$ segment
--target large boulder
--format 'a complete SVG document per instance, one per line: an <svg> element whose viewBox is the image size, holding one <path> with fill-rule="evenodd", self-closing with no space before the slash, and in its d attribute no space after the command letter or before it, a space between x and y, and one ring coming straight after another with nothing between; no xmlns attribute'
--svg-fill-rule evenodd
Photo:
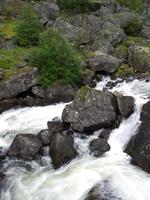
<svg viewBox="0 0 150 200"><path fill-rule="evenodd" d="M18 94L26 91L38 83L38 72L37 68L33 68L32 70L28 70L25 72L19 73L21 74L16 75L9 79L0 83L0 100L10 98L15 96L18 95Z"/></svg>
<svg viewBox="0 0 150 200"><path fill-rule="evenodd" d="M141 120L141 124L139 129L138 134L133 137L127 146L126 150L125 150L132 158L132 162L147 172L150 173L150 101L144 105L142 111L140 119Z"/></svg>
<svg viewBox="0 0 150 200"><path fill-rule="evenodd" d="M131 45L129 49L129 64L134 68L135 68L136 71L141 73L150 72L150 47L148 46L132 45Z"/></svg>
<svg viewBox="0 0 150 200"><path fill-rule="evenodd" d="M107 141L106 139L102 139L98 138L100 139L95 139L90 142L89 148L91 152L95 157L99 157L101 156L106 152L110 150L110 146Z"/></svg>
<svg viewBox="0 0 150 200"><path fill-rule="evenodd" d="M111 53L113 51L117 44L121 43L126 37L126 36L123 29L116 25L116 26L113 24L109 22L105 22L107 23L104 23L102 30L97 33L94 37L93 40L94 40L91 46L91 47L93 50L107 53Z"/></svg>
<svg viewBox="0 0 150 200"><path fill-rule="evenodd" d="M89 58L87 62L90 67L95 71L97 72L101 72L110 74L115 72L119 67L121 64L121 59L120 61L117 57L116 59L115 57L104 53L100 53L100 54L93 56L90 58Z"/></svg>
<svg viewBox="0 0 150 200"><path fill-rule="evenodd" d="M8 151L8 156L13 157L20 159L22 159L26 161L30 161L34 159L37 155L40 150L41 146L42 148L42 144L41 142L35 135L29 134L18 134L13 141Z"/></svg>
<svg viewBox="0 0 150 200"><path fill-rule="evenodd" d="M118 106L120 113L123 118L128 118L134 111L134 98L130 96L119 96L121 97L117 97Z"/></svg>
<svg viewBox="0 0 150 200"><path fill-rule="evenodd" d="M74 158L76 157L76 151L73 146L74 144L74 140L72 136L70 135L68 135L64 132L59 133L61 132L57 132L51 135L50 146L50 154L52 161L52 163L55 169L56 169L69 162Z"/></svg>
<svg viewBox="0 0 150 200"><path fill-rule="evenodd" d="M80 132L93 131L94 131L100 128L108 127L112 127L115 123L117 115L116 116L116 111L117 107L116 100L112 93L108 92L99 91L88 87L83 87L78 91L77 95L72 103L66 106L63 112L62 117L63 121L70 124L73 129Z"/></svg>

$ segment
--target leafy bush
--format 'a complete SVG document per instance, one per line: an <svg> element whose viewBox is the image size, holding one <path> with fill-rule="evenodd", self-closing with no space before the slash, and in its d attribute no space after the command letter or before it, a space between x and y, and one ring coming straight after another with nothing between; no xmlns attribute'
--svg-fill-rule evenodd
<svg viewBox="0 0 150 200"><path fill-rule="evenodd" d="M142 0L117 0L120 5L123 5L128 7L128 8L137 12L142 12L144 8L144 1Z"/></svg>
<svg viewBox="0 0 150 200"><path fill-rule="evenodd" d="M42 30L42 25L41 25L39 20L37 16L34 12L31 6L27 4L23 7L21 17L19 22L16 28L16 32L17 40L20 46L30 46L38 44L39 38L39 34Z"/></svg>
<svg viewBox="0 0 150 200"><path fill-rule="evenodd" d="M68 9L79 10L83 10L81 11L87 10L90 4L92 3L91 0L58 0L58 3L61 9Z"/></svg>
<svg viewBox="0 0 150 200"><path fill-rule="evenodd" d="M142 27L142 24L138 17L134 17L125 25L124 29L126 34L130 36L137 36L140 31Z"/></svg>
<svg viewBox="0 0 150 200"><path fill-rule="evenodd" d="M51 30L41 34L40 38L39 45L38 47L33 49L30 53L29 58L31 65L39 67L40 71L40 84L46 87L53 83L57 81L61 83L68 83L72 85L76 85L80 82L81 76L81 67L82 63L79 56L57 30Z"/></svg>

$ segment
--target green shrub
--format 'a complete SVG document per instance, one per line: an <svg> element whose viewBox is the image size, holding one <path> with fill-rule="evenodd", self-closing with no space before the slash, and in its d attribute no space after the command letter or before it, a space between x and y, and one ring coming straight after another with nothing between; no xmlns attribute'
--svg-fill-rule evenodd
<svg viewBox="0 0 150 200"><path fill-rule="evenodd" d="M137 36L140 31L142 27L142 24L139 18L135 16L136 17L134 17L125 25L124 29L126 34L130 36Z"/></svg>
<svg viewBox="0 0 150 200"><path fill-rule="evenodd" d="M46 87L53 83L57 81L61 83L68 83L72 85L76 85L80 82L81 76L81 69L82 63L79 56L57 30L51 30L41 34L39 44L40 45L30 52L29 59L30 63L34 66L39 67L40 71L40 81L39 79L40 84Z"/></svg>
<svg viewBox="0 0 150 200"><path fill-rule="evenodd" d="M61 9L67 9L78 10L82 11L80 10L84 11L87 10L91 3L92 3L91 0L58 0L58 3Z"/></svg>
<svg viewBox="0 0 150 200"><path fill-rule="evenodd" d="M37 16L34 12L31 6L27 4L23 7L22 12L22 13L20 17L20 20L16 28L16 34L17 40L20 46L33 46L38 44L39 38L39 34L42 30L42 25L41 25Z"/></svg>
<svg viewBox="0 0 150 200"><path fill-rule="evenodd" d="M142 12L144 8L144 1L142 0L117 0L120 5L123 5L128 7L128 8L137 12Z"/></svg>

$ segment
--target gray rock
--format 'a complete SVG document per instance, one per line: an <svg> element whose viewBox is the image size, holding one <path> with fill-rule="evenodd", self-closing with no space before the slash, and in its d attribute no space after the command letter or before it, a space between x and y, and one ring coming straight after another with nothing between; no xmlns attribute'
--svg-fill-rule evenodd
<svg viewBox="0 0 150 200"><path fill-rule="evenodd" d="M1 113L7 110L18 106L19 105L18 102L17 98L10 98L12 99L7 99L0 101L0 113Z"/></svg>
<svg viewBox="0 0 150 200"><path fill-rule="evenodd" d="M59 8L57 4L49 2L44 1L43 3L42 1L42 4L38 6L38 12L40 16L40 17L42 20L44 24L49 22L50 21L54 20L55 21L59 14Z"/></svg>
<svg viewBox="0 0 150 200"><path fill-rule="evenodd" d="M76 152L73 146L74 144L74 140L72 136L70 135L66 135L65 133L61 133L57 132L57 133L51 135L50 150L50 154L52 161L52 163L55 169L56 169L71 161L72 159L76 157Z"/></svg>
<svg viewBox="0 0 150 200"><path fill-rule="evenodd" d="M72 87L72 86L68 84L64 85L57 83L49 87L45 90L45 97L47 102L52 103L67 102L69 102L73 100L76 94L76 89Z"/></svg>
<svg viewBox="0 0 150 200"><path fill-rule="evenodd" d="M34 159L37 155L40 150L41 146L42 148L42 144L41 142L35 135L29 134L18 134L13 141L8 151L8 156L13 157L20 159L22 159L26 161L30 161Z"/></svg>
<svg viewBox="0 0 150 200"><path fill-rule="evenodd" d="M38 86L33 86L32 88L32 92L36 97L43 98L45 97L44 90L42 87Z"/></svg>
<svg viewBox="0 0 150 200"><path fill-rule="evenodd" d="M134 111L134 98L130 96L119 96L121 97L117 97L118 107L121 114L123 118L128 118Z"/></svg>
<svg viewBox="0 0 150 200"><path fill-rule="evenodd" d="M72 103L66 106L63 112L62 117L63 121L70 124L73 129L79 131L79 132L90 131L94 131L100 128L109 127L113 126L115 124L116 118L116 100L112 93L108 92L99 91L88 87L82 87L78 92L76 97Z"/></svg>
<svg viewBox="0 0 150 200"><path fill-rule="evenodd" d="M47 122L47 127L48 125L49 132L53 134L57 132L62 132L64 130L64 126L62 122L63 121L51 121Z"/></svg>
<svg viewBox="0 0 150 200"><path fill-rule="evenodd" d="M89 146L89 147L91 154L92 154L96 157L100 157L101 156L106 152L110 150L110 146L107 141L108 140L102 139L98 138L100 139L96 139L92 140Z"/></svg>
<svg viewBox="0 0 150 200"><path fill-rule="evenodd" d="M50 144L50 134L49 130L45 129L46 130L41 130L37 135L37 136L42 143L44 147L45 146L46 146Z"/></svg>
<svg viewBox="0 0 150 200"><path fill-rule="evenodd" d="M94 56L90 58L89 58L87 62L89 67L91 67L94 71L98 72L102 72L109 73L109 74L113 73L118 69L121 64L122 63L120 59L116 58L113 56L103 53L99 53L99 55Z"/></svg>
<svg viewBox="0 0 150 200"><path fill-rule="evenodd" d="M26 91L38 83L38 72L37 68L35 68L33 69L14 76L8 80L0 83L0 100L10 98L15 96L18 95L18 94Z"/></svg>
<svg viewBox="0 0 150 200"><path fill-rule="evenodd" d="M128 51L129 53L129 62L130 66L132 66L136 71L141 73L150 72L150 48L149 46L131 45ZM149 45L148 41L147 42Z"/></svg>
<svg viewBox="0 0 150 200"><path fill-rule="evenodd" d="M112 52L114 47L121 42L126 38L126 36L124 32L124 30L119 27L114 25L114 24L108 22L104 24L103 29L99 32L98 32L94 38L94 41L92 45L91 45L93 50L107 53L111 53Z"/></svg>
<svg viewBox="0 0 150 200"><path fill-rule="evenodd" d="M149 173L150 173L150 101L144 105L140 116L141 124L137 135L134 136L130 141L125 151L127 153L132 157L132 162L136 165L143 169L145 171Z"/></svg>
<svg viewBox="0 0 150 200"><path fill-rule="evenodd" d="M69 42L75 42L81 34L82 30L81 28L73 26L72 24L63 20L59 18L56 20L55 26L54 27L58 29L64 36Z"/></svg>
<svg viewBox="0 0 150 200"><path fill-rule="evenodd" d="M87 198L84 200L101 200L101 186L99 185L97 185L91 189L88 194Z"/></svg>

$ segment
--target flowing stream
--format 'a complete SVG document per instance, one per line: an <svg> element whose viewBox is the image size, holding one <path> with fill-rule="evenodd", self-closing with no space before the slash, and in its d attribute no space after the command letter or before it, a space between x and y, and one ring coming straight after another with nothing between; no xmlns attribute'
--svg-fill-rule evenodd
<svg viewBox="0 0 150 200"><path fill-rule="evenodd" d="M127 119L122 121L122 122L118 128L112 131L108 141L112 149L100 158L95 158L89 154L88 145L93 138L97 138L101 131L100 129L91 136L85 136L85 138L80 138L79 134L75 133L75 147L79 153L79 157L75 159L69 164L55 171L52 167L50 158L46 157L42 158L44 163L42 166L39 162L28 163L8 160L4 167L7 174L7 183L1 192L1 200L84 200L89 190L97 184L107 182L108 191L111 193L109 200L150 200L150 175L144 172L138 168L130 164L130 157L126 154L123 151L131 137L136 134L140 123L140 114L142 106L150 99L150 82L146 82L145 80L135 80L127 83L125 82L117 84L118 85L111 90L120 92L125 95L129 95L135 97L135 112ZM26 108L8 111L0 115L0 145L3 149L3 151L7 150L14 137L17 133L38 133L39 130L46 128L47 122L56 117L60 118L65 104L58 104L53 106ZM102 90L110 79L106 77L104 80L98 83L96 89ZM103 192L105 193L105 187Z"/></svg>

